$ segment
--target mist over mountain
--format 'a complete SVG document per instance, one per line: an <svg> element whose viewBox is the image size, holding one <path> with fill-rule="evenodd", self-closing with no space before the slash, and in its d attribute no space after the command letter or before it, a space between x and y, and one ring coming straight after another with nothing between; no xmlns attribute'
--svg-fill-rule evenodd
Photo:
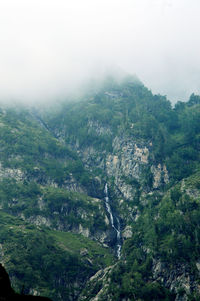
<svg viewBox="0 0 200 301"><path fill-rule="evenodd" d="M117 80L109 75L99 84L90 84L88 90L76 96L76 99L53 103L52 107L44 106L6 106L5 104L0 107L0 134L1 146L0 169L0 261L9 274L14 292L29 295L46 296L53 300L140 300L198 300L200 296L199 286L200 196L200 168L199 164L200 148L200 96L192 94L187 102L178 102L174 107L165 96L155 95L134 76L127 76Z"/></svg>
<svg viewBox="0 0 200 301"><path fill-rule="evenodd" d="M82 1L48 0L1 0L0 5L0 216L0 264L2 276L0 280L0 299L7 300L34 298L44 299L49 298L54 301L154 301L158 300L191 301L200 300L200 94L200 34L199 1L175 0L88 0Z"/></svg>
<svg viewBox="0 0 200 301"><path fill-rule="evenodd" d="M93 0L87 0L83 2L76 0L72 2L61 0L57 1L53 0L47 1L3 0L0 4L0 17L1 21L0 36L0 65L1 69L0 80L0 98L7 101L20 100L27 102L46 102L65 97L69 91L75 91L89 79L95 77L100 77L114 68L118 68L130 74L137 74L144 84L152 89L153 93L165 95L174 103L180 100L186 101L192 93L199 93L199 54L200 50L199 25L199 13L200 5L198 1L194 0L190 3L186 0L116 0L103 1Z"/></svg>

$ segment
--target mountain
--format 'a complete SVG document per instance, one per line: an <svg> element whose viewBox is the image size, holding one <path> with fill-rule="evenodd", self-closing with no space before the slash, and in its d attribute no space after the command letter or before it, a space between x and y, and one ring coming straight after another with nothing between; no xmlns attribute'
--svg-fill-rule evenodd
<svg viewBox="0 0 200 301"><path fill-rule="evenodd" d="M14 293L16 292L12 289L9 277L5 269L1 264L0 267L0 284L1 288L0 295L1 300L7 301L20 300L36 300L51 301L50 299L45 297L35 296L20 294Z"/></svg>
<svg viewBox="0 0 200 301"><path fill-rule="evenodd" d="M188 102L178 102L173 108L165 96L154 95L139 81L130 76L118 81L109 76L101 85L90 86L85 92L65 101L55 104L50 108L42 107L8 106L2 105L0 113L0 213L1 217L0 260L9 273L13 288L19 293L24 284L26 294L43 295L55 300L198 300L200 293L199 283L200 279L200 139L200 96L192 94Z"/></svg>

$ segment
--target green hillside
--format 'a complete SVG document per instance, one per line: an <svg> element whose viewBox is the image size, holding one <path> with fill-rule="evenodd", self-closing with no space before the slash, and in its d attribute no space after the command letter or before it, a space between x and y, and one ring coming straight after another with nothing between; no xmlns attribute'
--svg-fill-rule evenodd
<svg viewBox="0 0 200 301"><path fill-rule="evenodd" d="M103 248L95 242L76 234L62 232L50 230L44 227L34 226L17 218L0 211L0 237L1 255L0 253L1 262L6 266L12 281L13 288L19 292L23 289L25 293L31 292L51 297L55 300L62 300L68 298L75 298L80 292L89 277L101 268L106 266L114 262L114 258L108 249ZM77 281L81 286L76 287Z"/></svg>
<svg viewBox="0 0 200 301"><path fill-rule="evenodd" d="M8 270L14 289L20 292L24 284L25 293L48 296L55 300L124 300L198 300L200 296L200 251L199 247L200 229L200 96L192 94L188 102L179 102L173 107L166 97L152 94L142 83L132 77L128 77L119 82L109 76L102 84L91 87L83 94L50 107L1 106L0 113L0 253L1 262Z"/></svg>

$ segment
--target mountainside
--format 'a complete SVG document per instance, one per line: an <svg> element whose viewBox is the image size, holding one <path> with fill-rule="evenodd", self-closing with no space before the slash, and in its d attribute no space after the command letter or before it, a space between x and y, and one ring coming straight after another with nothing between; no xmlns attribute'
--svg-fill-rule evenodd
<svg viewBox="0 0 200 301"><path fill-rule="evenodd" d="M154 95L136 79L129 77L120 82L108 77L100 87L94 87L74 101L66 101L49 108L2 107L0 113L0 198L1 218L0 255L1 261L8 271L14 289L19 292L25 286L26 293L44 295L56 300L196 300L200 297L200 170L200 96L192 94L187 103L178 102L173 109L171 103L162 95Z"/></svg>

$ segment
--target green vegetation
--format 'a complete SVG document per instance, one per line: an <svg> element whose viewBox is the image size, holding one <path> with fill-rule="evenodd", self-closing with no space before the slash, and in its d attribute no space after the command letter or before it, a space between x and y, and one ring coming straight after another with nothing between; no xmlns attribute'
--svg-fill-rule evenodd
<svg viewBox="0 0 200 301"><path fill-rule="evenodd" d="M50 111L20 108L1 108L0 113L0 255L9 272L15 288L20 291L24 284L26 292L33 289L56 300L76 300L89 278L99 270L111 265L116 261L109 248L104 248L103 244L114 247L114 231L108 220L103 200L105 196L104 190L105 182L109 183L109 196L112 202L111 206L121 222L121 231L128 226L132 231L132 237L124 241L121 258L113 267L106 288L110 300L173 300L178 296L188 295L188 300L197 300L200 295L196 285L200 282L198 267L200 252L200 116L200 96L192 94L187 103L178 102L173 109L167 98L160 95L153 95L141 82L129 77L119 83L110 77L100 86L95 87L74 102L64 102ZM166 280L174 275L173 282L178 278L177 270L185 279L190 276L192 289L187 291L184 285L178 283L174 290ZM93 290L88 290L88 301L103 289L103 278L95 283ZM148 158L142 160L141 153L135 159L134 148L136 144L140 153L147 146ZM168 172L169 180L163 181L165 171ZM161 266L159 276L155 273L157 265ZM84 233L88 238L73 233ZM160 183L155 185L155 176ZM128 173L128 165L132 166ZM127 153L125 158L124 146Z"/></svg>
<svg viewBox="0 0 200 301"><path fill-rule="evenodd" d="M187 269L187 273L199 283L199 273L196 264L199 261L200 247L200 173L198 172L175 186L165 193L163 197L160 196L159 203L153 195L149 200L138 220L133 225L133 236L124 243L122 260L115 267L112 272L110 285L108 291L112 300L120 300L124 298L147 300L175 300L176 294L165 289L162 282L156 281L153 272L155 264L163 264L163 268L160 275L161 278L166 279L170 276L170 271L178 275L178 270L183 269ZM194 290L191 294L185 290L177 292L179 295L187 293L189 298L196 300L200 298L199 292Z"/></svg>
<svg viewBox="0 0 200 301"><path fill-rule="evenodd" d="M69 232L52 231L48 232L51 233L55 240L61 248L65 249L74 254L80 254L80 250L85 251L86 254L95 266L97 268L112 265L115 260L110 250L109 249L100 247L100 245L95 242L91 240L86 238L79 234L73 234Z"/></svg>
<svg viewBox="0 0 200 301"><path fill-rule="evenodd" d="M99 210L99 206L103 205L84 194L69 191L63 188L49 187L44 187L32 181L30 182L16 182L16 180L7 178L0 181L0 202L4 210L15 215L19 215L23 214L24 218L27 219L37 217L37 215L41 216L51 221L50 224L55 229L59 229L60 227L65 230L71 230L74 228L78 230L80 223L84 228L88 228L93 235L95 231L104 231L108 229L105 223L104 216Z"/></svg>
<svg viewBox="0 0 200 301"><path fill-rule="evenodd" d="M26 293L30 288L38 291L42 294L50 297L56 300L61 300L67 298L75 298L80 291L87 279L100 268L109 265L114 259L108 249L103 248L96 243L80 236L70 233L59 232L47 229L43 227L37 227L0 211L0 234L1 254L3 254L3 261L13 281L15 289L20 292L24 284ZM81 283L79 288L76 287L76 281ZM81 254L81 250L86 250L85 255Z"/></svg>

